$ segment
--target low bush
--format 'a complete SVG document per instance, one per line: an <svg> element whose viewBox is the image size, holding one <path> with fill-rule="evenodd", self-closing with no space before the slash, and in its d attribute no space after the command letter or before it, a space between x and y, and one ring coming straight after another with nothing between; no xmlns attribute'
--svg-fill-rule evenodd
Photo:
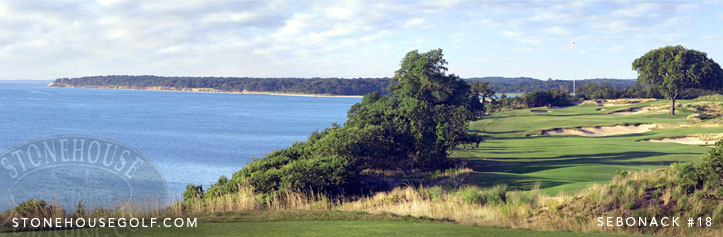
<svg viewBox="0 0 723 237"><path fill-rule="evenodd" d="M536 90L529 93L525 93L521 96L522 100L527 107L553 106L567 106L572 105L574 101L567 90L557 89L551 89L549 90Z"/></svg>
<svg viewBox="0 0 723 237"><path fill-rule="evenodd" d="M466 202L474 204L485 205L492 205L501 204L505 203L507 199L506 195L507 189L507 185L503 184L501 185L496 185L491 188L483 189L476 186L469 186L459 190L457 194L462 196Z"/></svg>
<svg viewBox="0 0 723 237"><path fill-rule="evenodd" d="M46 201L42 200L29 199L29 200L21 203L16 206L14 210L16 213L24 217L47 217L51 215L54 209L49 205L48 205Z"/></svg>
<svg viewBox="0 0 723 237"><path fill-rule="evenodd" d="M701 96L697 98L696 99L696 100L701 101L718 102L723 102L723 95L721 94L713 94L709 95Z"/></svg>

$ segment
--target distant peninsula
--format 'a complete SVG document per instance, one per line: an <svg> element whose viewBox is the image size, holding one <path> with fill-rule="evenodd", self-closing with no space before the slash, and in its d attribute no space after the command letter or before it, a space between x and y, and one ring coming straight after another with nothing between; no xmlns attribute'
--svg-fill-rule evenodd
<svg viewBox="0 0 723 237"><path fill-rule="evenodd" d="M169 77L146 75L135 76L131 75L111 75L107 76L94 76L74 78L58 78L47 87L90 88L119 89L155 90L232 93L292 95L323 96L360 96L370 92L379 91L383 94L387 93L386 89L390 82L390 78L354 78L350 79L340 78L262 78L240 77ZM515 93L528 92L538 89L565 88L572 91L572 81L551 79L543 80L525 77L510 78L504 77L481 77L477 78L467 78L463 80L487 82L497 93ZM621 79L588 79L578 81L578 86L584 83L606 83L619 89L631 87L635 85L635 80Z"/></svg>
<svg viewBox="0 0 723 237"><path fill-rule="evenodd" d="M238 77L175 77L114 75L109 76L95 76L75 78L60 78L49 84L48 87L91 88L117 89L160 90L179 91L260 94L295 95L320 96L360 96L370 92L379 91L385 92L390 80L386 78L364 78L352 79L330 78L260 78Z"/></svg>

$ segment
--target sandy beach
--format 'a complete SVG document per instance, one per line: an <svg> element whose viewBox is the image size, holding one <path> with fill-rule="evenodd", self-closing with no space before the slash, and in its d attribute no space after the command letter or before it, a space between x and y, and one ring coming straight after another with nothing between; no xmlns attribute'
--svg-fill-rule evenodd
<svg viewBox="0 0 723 237"><path fill-rule="evenodd" d="M219 90L211 88L182 88L180 89L172 87L147 87L143 88L117 87L78 87L65 85L61 86L56 86L54 82L47 85L47 87L74 88L106 89L129 90L142 90L165 91L186 92L209 93L219 93L242 94L272 95L291 96L320 97L340 97L357 98L361 98L361 95L342 95L320 94L291 93L278 92L258 91L227 91Z"/></svg>

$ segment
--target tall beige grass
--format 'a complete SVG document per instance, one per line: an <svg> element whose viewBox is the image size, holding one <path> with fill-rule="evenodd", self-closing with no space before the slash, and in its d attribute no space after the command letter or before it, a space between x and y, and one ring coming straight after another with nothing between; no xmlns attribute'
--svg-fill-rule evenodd
<svg viewBox="0 0 723 237"><path fill-rule="evenodd" d="M593 185L574 195L561 194L552 196L540 194L538 184L530 191L507 191L505 186L497 186L485 189L474 186L452 187L435 186L419 187L408 186L355 198L330 198L321 194L284 191L263 195L256 193L251 188L240 188L238 192L207 199L200 199L187 202L178 201L167 207L154 206L155 201L144 204L127 205L111 210L95 210L88 212L89 216L175 217L180 216L198 216L210 214L249 211L258 212L286 210L341 211L361 211L374 214L392 214L402 216L414 216L455 222L463 225L582 232L603 232L612 233L689 235L710 236L722 236L723 202L715 204L691 197L684 197L686 202L690 203L694 213L713 208L714 228L668 228L650 229L640 228L598 227L596 218L600 216L631 216L635 215L627 206L640 201L639 197L650 195L651 189L643 185L656 185L660 186L657 198L664 206L671 206L682 201L667 185L674 184L674 175L666 171L655 170L649 171L633 172L624 176L618 176L608 185ZM655 213L656 204L639 209L648 213ZM18 215L12 212L0 215L0 224L3 219ZM52 213L56 215L63 212L55 209ZM437 176L446 176L449 174L441 173Z"/></svg>

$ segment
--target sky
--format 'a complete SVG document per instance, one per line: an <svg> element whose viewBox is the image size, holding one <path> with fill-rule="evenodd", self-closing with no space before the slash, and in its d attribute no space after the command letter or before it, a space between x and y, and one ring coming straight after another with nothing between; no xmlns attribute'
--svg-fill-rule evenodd
<svg viewBox="0 0 723 237"><path fill-rule="evenodd" d="M705 52L715 61L723 64L723 0L705 1L355 1L166 1L162 0L134 1L103 0L99 1L28 1L0 0L0 80L34 79L38 80L99 75L219 76L232 77L392 77L405 53L414 50L443 49L450 72L465 78L491 76L573 79L573 57L575 78L636 78L637 74L631 68L632 61L649 50L669 45L679 45Z"/></svg>

